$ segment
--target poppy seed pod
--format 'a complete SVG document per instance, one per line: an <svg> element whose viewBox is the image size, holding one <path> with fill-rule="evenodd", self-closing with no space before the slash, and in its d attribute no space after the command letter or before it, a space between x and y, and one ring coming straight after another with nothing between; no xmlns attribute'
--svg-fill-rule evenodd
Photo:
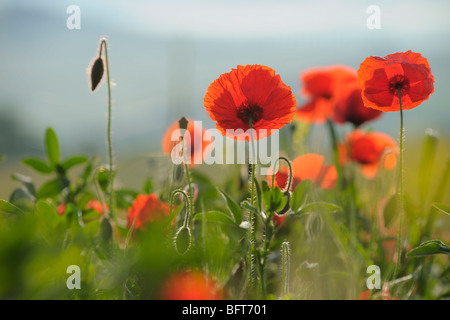
<svg viewBox="0 0 450 320"><path fill-rule="evenodd" d="M104 68L103 59L100 57L98 57L93 64L90 71L91 85L91 90L94 92L98 85L101 81L103 77L104 72Z"/></svg>
<svg viewBox="0 0 450 320"><path fill-rule="evenodd" d="M189 228L184 226L182 226L177 232L175 236L174 241L175 248L179 254L183 255L184 254L189 250L191 243L191 233Z"/></svg>

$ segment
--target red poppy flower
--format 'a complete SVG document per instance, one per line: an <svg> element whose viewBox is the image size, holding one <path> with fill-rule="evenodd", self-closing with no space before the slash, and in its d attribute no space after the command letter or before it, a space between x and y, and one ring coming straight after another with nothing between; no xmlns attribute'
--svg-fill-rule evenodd
<svg viewBox="0 0 450 320"><path fill-rule="evenodd" d="M335 65L327 67L312 68L307 70L300 75L300 80L303 84L302 95L309 97L309 101L298 109L296 115L299 120L309 123L324 123L329 119L333 119L334 108L337 102L345 94L348 87L357 85L356 70L346 66L340 65Z"/></svg>
<svg viewBox="0 0 450 320"><path fill-rule="evenodd" d="M337 181L337 172L334 165L324 165L324 157L318 154L310 153L295 158L292 162L292 182L290 191L293 191L298 184L302 181L308 179L318 186L324 189L333 189ZM275 186L282 188L286 188L290 171L285 167L280 167L278 172L275 175ZM272 182L272 175L267 176L268 181Z"/></svg>
<svg viewBox="0 0 450 320"><path fill-rule="evenodd" d="M390 170L396 166L396 156L398 153L398 147L394 139L386 134L378 132L371 132L365 133L360 130L355 130L346 137L347 148L343 147L340 148L341 153L340 157L342 163L346 163L349 159L362 165L362 174L368 178L374 178L384 156L384 169ZM390 152L383 156L387 148Z"/></svg>
<svg viewBox="0 0 450 320"><path fill-rule="evenodd" d="M221 291L213 280L203 273L199 271L189 272L190 271L185 271L171 276L163 286L161 298L164 300L220 300L224 298Z"/></svg>
<svg viewBox="0 0 450 320"><path fill-rule="evenodd" d="M185 150L187 157L187 161L191 167L202 163L203 157L203 152L206 147L210 142L209 141L205 142L203 140L203 135L206 129L201 126L197 124L191 119L187 119L188 123L185 135L184 137L185 141ZM180 128L179 119L171 124L165 132L162 139L162 149L165 154L170 155L173 148L181 142L181 131L179 131L177 135L174 131ZM172 137L173 132L175 135L176 136ZM188 155L190 154L190 160Z"/></svg>
<svg viewBox="0 0 450 320"><path fill-rule="evenodd" d="M376 119L382 115L382 111L370 108L365 107L361 95L361 89L357 86L352 86L348 90L346 94L341 97L336 103L334 109L334 119L337 123L341 123L341 124L349 122L354 124L356 127L368 121Z"/></svg>
<svg viewBox="0 0 450 320"><path fill-rule="evenodd" d="M245 133L250 127L250 119L255 130L256 140L271 135L271 129L279 129L291 122L294 116L296 107L296 100L290 88L283 83L279 75L276 75L274 70L268 67L260 65L244 65L232 70L228 73L223 74L210 85L204 98L204 105L212 120L216 122L217 129L225 136L238 140L250 141L249 136L232 131L242 129ZM259 129L267 129L266 134Z"/></svg>
<svg viewBox="0 0 450 320"><path fill-rule="evenodd" d="M273 222L274 222L275 226L280 226L284 221L287 217L287 216L286 214L280 215L279 215L275 213L272 218Z"/></svg>
<svg viewBox="0 0 450 320"><path fill-rule="evenodd" d="M147 195L138 195L128 210L127 223L128 221L128 228L130 228L135 220L134 229L139 229L144 230L146 224L153 221L157 221L165 217L169 216L170 209L168 205L162 202L157 198L156 194L151 194Z"/></svg>
<svg viewBox="0 0 450 320"><path fill-rule="evenodd" d="M384 57L368 57L362 62L358 71L358 83L362 90L362 96L365 106L383 111L399 111L400 109L398 89L400 89L402 105L403 110L411 109L417 106L427 99L434 90L434 79L428 61L418 53L409 51L405 52L391 54Z"/></svg>
<svg viewBox="0 0 450 320"><path fill-rule="evenodd" d="M91 209L98 212L101 216L103 213L103 206L100 201L93 199L92 199L87 203L86 208L87 209ZM107 205L106 208L107 210Z"/></svg>
<svg viewBox="0 0 450 320"><path fill-rule="evenodd" d="M61 216L65 213L65 209L66 205L65 203L61 203L61 205L60 203L56 209L59 215Z"/></svg>
<svg viewBox="0 0 450 320"><path fill-rule="evenodd" d="M372 290L367 290L363 292L359 295L358 300L399 300L394 296L390 293L390 292L383 288L381 291L378 291L372 292Z"/></svg>

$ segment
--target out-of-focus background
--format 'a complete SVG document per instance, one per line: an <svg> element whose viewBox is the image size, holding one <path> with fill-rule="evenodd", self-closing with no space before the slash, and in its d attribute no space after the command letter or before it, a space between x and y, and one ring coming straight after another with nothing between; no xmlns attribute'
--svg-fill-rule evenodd
<svg viewBox="0 0 450 320"><path fill-rule="evenodd" d="M6 198L12 189L10 176L13 171L26 171L19 161L24 156L43 155L45 128L53 127L60 140L62 156L85 152L106 159L106 138L107 92L105 83L93 94L89 89L87 67L96 56L100 37L107 36L109 45L110 72L115 84L113 88L113 144L116 160L129 182L140 175L133 159L145 159L148 155L160 152L161 137L168 125L183 115L202 121L208 127L214 127L203 107L203 98L209 84L219 76L239 64L263 64L274 68L301 103L299 73L307 68L335 64L346 64L356 69L367 56L384 56L393 52L411 50L420 53L428 59L435 78L435 93L422 105L405 113L407 142L419 141L427 127L438 131L445 141L450 135L450 61L450 18L450 1L348 1L322 0L240 1L196 0L192 1L102 0L41 0L37 1L15 0L0 0L0 153L7 157L0 164L0 198ZM387 113L370 125L374 129L388 133L398 139L399 113ZM66 11L71 4L80 7L81 29L67 29L66 21L72 15ZM380 7L381 29L369 29L366 23L371 14L366 11L371 4Z"/></svg>

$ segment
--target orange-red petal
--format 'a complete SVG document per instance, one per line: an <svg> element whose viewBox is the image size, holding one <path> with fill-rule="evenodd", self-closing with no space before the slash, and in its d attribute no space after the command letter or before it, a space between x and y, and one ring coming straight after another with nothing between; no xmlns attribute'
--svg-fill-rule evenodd
<svg viewBox="0 0 450 320"><path fill-rule="evenodd" d="M383 111L400 111L400 102L396 83L393 79L398 76L405 80L398 84L401 89L402 109L404 110L411 109L419 105L431 95L434 91L434 79L428 61L418 53L408 51L388 55L384 57L368 57L361 63L358 72L358 83L362 91L362 96L365 106Z"/></svg>
<svg viewBox="0 0 450 320"><path fill-rule="evenodd" d="M256 140L260 139L260 129L267 129L267 134L263 137L271 135L271 130L276 130L291 122L294 116L296 107L296 100L290 88L283 83L279 75L276 75L274 70L266 66L258 65L241 65L222 75L209 86L204 99L204 105L212 120L216 122L216 128L225 136L238 140L251 140L248 136L231 131L238 130L247 131L250 127L250 121L241 115L252 115L252 128L255 129Z"/></svg>

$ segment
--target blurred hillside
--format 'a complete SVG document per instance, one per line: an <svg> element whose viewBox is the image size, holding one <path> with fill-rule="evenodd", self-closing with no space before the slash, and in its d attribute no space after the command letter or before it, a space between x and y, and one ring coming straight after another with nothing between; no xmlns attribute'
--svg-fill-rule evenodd
<svg viewBox="0 0 450 320"><path fill-rule="evenodd" d="M42 155L45 127L54 127L60 140L63 155L85 152L103 157L106 152L106 88L104 84L94 94L89 91L87 67L96 55L100 36L108 36L111 75L115 83L113 90L113 145L118 163L130 158L144 159L146 154L160 151L160 141L165 128L172 122L183 115L203 121L208 128L214 126L203 109L203 96L209 84L221 74L240 64L263 64L274 68L291 88L300 102L298 74L307 68L340 63L357 68L366 56L410 50L420 52L429 60L435 79L435 93L421 106L404 114L408 138L421 137L426 128L431 127L439 131L442 137L450 137L449 117L450 85L450 43L446 40L450 32L450 3L443 1L424 2L418 1L378 1L381 11L381 30L369 30L366 25L368 3L352 1L249 1L244 4L237 1L191 1L188 6L184 1L76 1L81 10L81 30L68 30L66 26L67 8L73 2L44 0L32 2L21 0L0 0L0 154L7 155L7 160L0 163L0 181L3 186L9 178L11 166L16 167L18 158L31 154ZM388 113L370 127L398 137L398 114Z"/></svg>

